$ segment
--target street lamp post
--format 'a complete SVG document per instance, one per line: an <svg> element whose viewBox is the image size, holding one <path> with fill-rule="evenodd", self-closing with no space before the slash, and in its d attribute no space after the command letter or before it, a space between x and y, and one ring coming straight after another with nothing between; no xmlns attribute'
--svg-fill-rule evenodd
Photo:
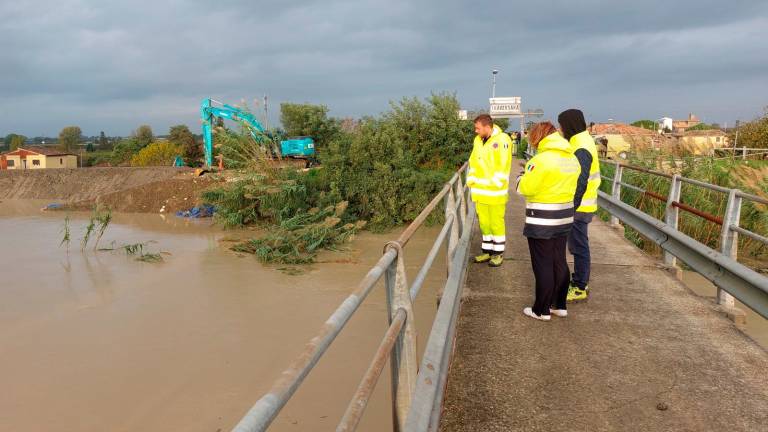
<svg viewBox="0 0 768 432"><path fill-rule="evenodd" d="M498 75L499 70L495 69L493 69L492 72L492 96L490 97L495 97L496 79L497 73Z"/></svg>

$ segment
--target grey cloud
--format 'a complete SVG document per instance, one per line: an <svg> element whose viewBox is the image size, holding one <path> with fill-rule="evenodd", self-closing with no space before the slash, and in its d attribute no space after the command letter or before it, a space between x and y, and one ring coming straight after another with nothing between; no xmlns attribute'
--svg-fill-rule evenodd
<svg viewBox="0 0 768 432"><path fill-rule="evenodd" d="M456 91L466 107L484 107L490 90L490 68L500 68L497 94L523 96L526 107L542 107L548 113L579 104L596 119L614 118L626 120L664 115L680 116L692 111L719 122L756 115L767 102L768 56L762 42L768 38L768 5L761 1L651 1L639 2L567 1L470 3L461 1L221 1L116 1L64 0L6 2L0 5L0 36L7 46L0 68L0 133L55 134L64 124L80 124L86 133L126 134L140 123L151 123L159 133L179 122L197 128L197 102L208 96L235 102L268 94L275 105L281 101L325 103L336 116L373 114L386 109L390 100L412 95L425 96L432 91ZM720 99L718 104L711 104L712 94Z"/></svg>

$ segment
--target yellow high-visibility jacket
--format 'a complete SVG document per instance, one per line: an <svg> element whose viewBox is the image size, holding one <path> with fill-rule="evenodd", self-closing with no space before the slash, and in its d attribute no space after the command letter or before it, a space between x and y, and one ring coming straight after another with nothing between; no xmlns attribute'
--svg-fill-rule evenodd
<svg viewBox="0 0 768 432"><path fill-rule="evenodd" d="M518 180L517 191L526 198L526 215L524 235L533 238L547 239L567 235L573 222L574 210L574 195L580 170L579 162L570 150L570 143L556 132L543 138L539 143L537 153L526 165L524 173Z"/></svg>
<svg viewBox="0 0 768 432"><path fill-rule="evenodd" d="M580 157L579 152L588 152L591 158L587 180L587 185L580 204L576 211L584 213L593 213L597 211L597 194L601 181L599 160L595 143L588 131L584 131L571 137L570 142L571 150L581 163L582 158Z"/></svg>
<svg viewBox="0 0 768 432"><path fill-rule="evenodd" d="M467 177L467 184L471 189L471 198L474 202L484 204L504 204L508 201L509 178L512 160L512 143L510 137L494 124L492 135L484 141L478 134L474 140L472 152L470 156Z"/></svg>

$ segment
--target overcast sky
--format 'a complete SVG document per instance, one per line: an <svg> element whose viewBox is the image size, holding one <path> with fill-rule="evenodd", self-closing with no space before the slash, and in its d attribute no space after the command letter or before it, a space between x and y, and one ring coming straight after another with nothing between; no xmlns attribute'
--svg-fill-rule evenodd
<svg viewBox="0 0 768 432"><path fill-rule="evenodd" d="M333 115L356 117L385 111L390 100L438 91L455 91L465 108L487 108L492 68L499 68L496 96L522 96L524 109L543 108L549 117L568 107L581 107L592 121L627 121L664 116L680 118L693 111L706 121L723 123L755 118L768 103L768 1L762 0L527 1L523 2L316 0L170 1L9 0L0 2L0 40L4 41L0 63L0 136L14 131L28 136L55 135L66 125L79 125L85 134L125 135L141 124L150 124L157 134L166 133L169 125L185 123L197 132L200 100L209 97L233 103L269 95L273 123L280 101L321 103L328 105Z"/></svg>

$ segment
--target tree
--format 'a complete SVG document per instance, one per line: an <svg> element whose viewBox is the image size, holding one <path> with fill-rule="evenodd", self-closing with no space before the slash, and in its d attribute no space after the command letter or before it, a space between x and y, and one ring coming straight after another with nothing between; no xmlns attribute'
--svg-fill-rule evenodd
<svg viewBox="0 0 768 432"><path fill-rule="evenodd" d="M98 138L96 142L97 145L100 150L108 150L110 146L109 145L109 141L104 132L105 131L101 131Z"/></svg>
<svg viewBox="0 0 768 432"><path fill-rule="evenodd" d="M180 155L182 150L181 147L168 141L157 141L143 148L131 158L131 166L172 166L176 156Z"/></svg>
<svg viewBox="0 0 768 432"><path fill-rule="evenodd" d="M112 151L111 164L114 166L122 165L130 161L133 156L141 150L139 143L135 137L130 137L121 140L115 145Z"/></svg>
<svg viewBox="0 0 768 432"><path fill-rule="evenodd" d="M631 126L633 126L651 130L656 131L657 131L659 127L658 123L652 120L645 119L643 120L639 120L632 123L631 122Z"/></svg>
<svg viewBox="0 0 768 432"><path fill-rule="evenodd" d="M81 129L77 126L68 126L63 128L59 134L59 146L60 150L67 152L73 152L80 143L82 139L82 134Z"/></svg>
<svg viewBox="0 0 768 432"><path fill-rule="evenodd" d="M13 133L5 136L5 141L9 147L9 151L13 151L20 147L24 146L27 140L27 137Z"/></svg>
<svg viewBox="0 0 768 432"><path fill-rule="evenodd" d="M718 129L720 128L715 126L717 125L709 125L705 123L700 123L698 124L693 126L686 129L686 131L690 131L709 130Z"/></svg>
<svg viewBox="0 0 768 432"><path fill-rule="evenodd" d="M10 148L11 150L15 150L24 145L25 145L26 141L26 137L21 135L15 135L11 141L10 142Z"/></svg>
<svg viewBox="0 0 768 432"><path fill-rule="evenodd" d="M339 120L327 116L329 109L324 105L281 103L281 121L286 133L288 137L303 136L307 136L312 137L315 142L321 146L326 145L340 133L341 129Z"/></svg>
<svg viewBox="0 0 768 432"><path fill-rule="evenodd" d="M177 125L170 128L168 140L173 144L181 148L185 164L191 166L199 165L200 161L203 156L202 146L191 132L186 125Z"/></svg>
<svg viewBox="0 0 768 432"><path fill-rule="evenodd" d="M739 147L758 148L768 148L768 106L765 108L762 116L752 121L740 125L738 129L738 143L735 144ZM735 131L731 131L730 143L735 143Z"/></svg>
<svg viewBox="0 0 768 432"><path fill-rule="evenodd" d="M145 147L151 143L154 139L153 131L149 125L141 125L133 134L140 149L141 148Z"/></svg>
<svg viewBox="0 0 768 432"><path fill-rule="evenodd" d="M88 142L86 146L86 152L94 152L95 150L94 144L92 142Z"/></svg>

